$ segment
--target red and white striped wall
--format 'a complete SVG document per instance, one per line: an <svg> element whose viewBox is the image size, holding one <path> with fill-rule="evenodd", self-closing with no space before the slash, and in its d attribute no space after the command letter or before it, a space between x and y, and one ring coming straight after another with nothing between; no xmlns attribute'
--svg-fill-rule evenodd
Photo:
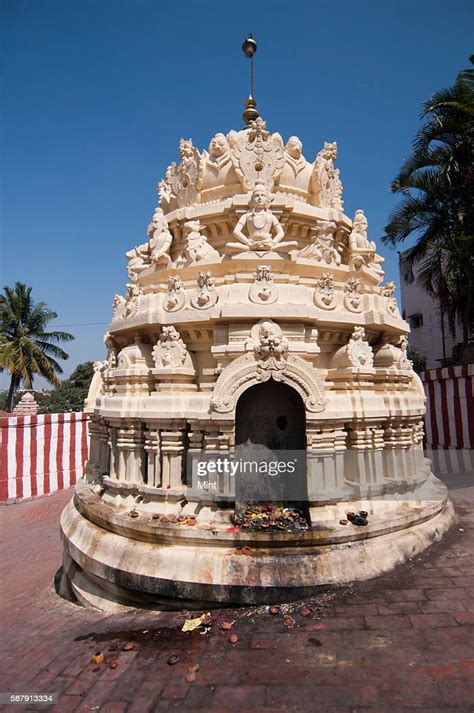
<svg viewBox="0 0 474 713"><path fill-rule="evenodd" d="M43 495L67 488L83 476L83 465L88 456L88 415L80 412L30 416L0 418L0 501L17 500Z"/></svg>
<svg viewBox="0 0 474 713"><path fill-rule="evenodd" d="M421 376L427 398L427 411L425 420L426 444L428 448L438 449L449 448L474 450L474 364L426 370Z"/></svg>

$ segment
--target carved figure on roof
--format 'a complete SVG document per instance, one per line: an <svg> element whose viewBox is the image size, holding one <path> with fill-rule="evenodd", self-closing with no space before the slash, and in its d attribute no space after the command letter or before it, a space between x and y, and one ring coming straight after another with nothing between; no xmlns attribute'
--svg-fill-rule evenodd
<svg viewBox="0 0 474 713"><path fill-rule="evenodd" d="M352 230L349 236L348 243L348 263L353 265L358 269L363 265L365 265L373 270L382 279L384 273L380 266L385 261L382 257L376 254L376 247L375 242L368 240L368 222L363 210L357 209L354 216Z"/></svg>
<svg viewBox="0 0 474 713"><path fill-rule="evenodd" d="M342 186L339 169L336 169L334 164L337 157L337 142L330 143L325 142L323 148L318 154L315 161L315 169L319 178L320 188L320 206L328 208L333 208L337 210L342 210L343 205L342 194Z"/></svg>
<svg viewBox="0 0 474 713"><path fill-rule="evenodd" d="M200 155L198 150L193 146L192 139L187 140L181 139L179 144L180 162L178 166L174 161L169 167L166 172L165 179L159 182L158 187L158 192L160 199L160 204L166 212L174 210L176 208L190 205L196 200L197 194L197 185L199 173L200 161Z"/></svg>
<svg viewBox="0 0 474 713"><path fill-rule="evenodd" d="M148 227L147 233L149 237L149 241L130 250L124 253L128 260L128 272L129 278L136 283L141 272L150 267L153 263L157 265L162 264L167 267L171 265L171 259L168 253L173 237L169 230L163 211L160 207L156 207L153 217L152 222Z"/></svg>
<svg viewBox="0 0 474 713"><path fill-rule="evenodd" d="M240 187L240 182L238 178L234 167L231 150L228 139L223 133L218 133L212 138L207 151L203 151L200 164L200 172L197 186L200 192L200 203L206 203L215 199L226 197L239 191Z"/></svg>
<svg viewBox="0 0 474 713"><path fill-rule="evenodd" d="M199 220L186 221L183 226L185 235L186 246L183 252L176 261L176 266L181 267L197 263L203 261L216 260L221 259L218 251L209 244L206 236L202 234L203 228L200 224Z"/></svg>
<svg viewBox="0 0 474 713"><path fill-rule="evenodd" d="M236 172L246 191L252 190L257 182L262 182L270 188L281 173L285 160L283 142L279 133L270 134L267 130L265 122L259 117L251 122L250 127L240 132L231 132L228 138L232 145L232 155Z"/></svg>
<svg viewBox="0 0 474 713"><path fill-rule="evenodd" d="M284 231L280 223L269 208L271 200L268 190L262 182L257 182L251 196L249 206L250 210L243 214L235 227L233 235L239 242L231 242L226 244L230 252L238 253L249 251L281 251L285 252L298 246L295 241L283 241Z"/></svg>
<svg viewBox="0 0 474 713"><path fill-rule="evenodd" d="M313 230L313 234L311 239L311 243L306 246L300 253L300 257L311 258L330 265L331 264L339 265L341 261L340 253L335 245L335 234L337 227L334 221L319 220Z"/></svg>
<svg viewBox="0 0 474 713"><path fill-rule="evenodd" d="M315 205L319 204L320 183L318 174L315 168L315 164L310 164L305 158L302 153L302 143L297 136L291 136L286 145L284 154L285 158L285 162L275 190L280 192L298 197Z"/></svg>

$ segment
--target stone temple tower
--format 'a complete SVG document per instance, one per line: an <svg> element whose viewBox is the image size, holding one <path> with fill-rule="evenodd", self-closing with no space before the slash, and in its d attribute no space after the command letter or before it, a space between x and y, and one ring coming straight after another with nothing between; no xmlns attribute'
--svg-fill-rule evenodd
<svg viewBox="0 0 474 713"><path fill-rule="evenodd" d="M125 295L115 295L112 320L105 337L106 359L97 363L86 406L90 416L91 447L87 473L63 513L61 523L65 551L63 587L86 605L109 609L123 605L159 607L172 601L205 604L267 602L306 595L320 585L372 577L422 550L446 531L454 515L444 487L432 474L422 448L425 401L422 385L406 355L408 324L400 317L392 283L383 284L382 260L368 236L368 221L362 209L352 219L344 214L336 143L325 143L312 162L305 158L300 139L273 133L248 99L244 129L215 134L206 150L197 149L190 138L179 141L179 161L171 163L158 187L159 205L154 211L145 242L127 252L129 278ZM297 452L298 468L285 468L274 492L258 490L268 472L257 470L246 492L241 472L228 465L263 451L280 461Z"/></svg>

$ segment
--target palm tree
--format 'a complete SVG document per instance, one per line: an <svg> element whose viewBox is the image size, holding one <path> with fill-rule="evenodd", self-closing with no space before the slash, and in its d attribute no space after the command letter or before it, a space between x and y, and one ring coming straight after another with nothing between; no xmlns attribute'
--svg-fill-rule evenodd
<svg viewBox="0 0 474 713"><path fill-rule="evenodd" d="M426 120L414 139L412 155L406 160L391 186L392 192L401 193L404 198L391 215L382 240L395 246L409 237L415 238L415 244L403 253L403 278L409 282L413 281L415 267L418 283L438 300L454 334L457 322L461 322L465 342L474 321L474 69L467 69L460 73L453 87L437 91L424 105L421 116ZM474 55L469 60L474 64Z"/></svg>
<svg viewBox="0 0 474 713"><path fill-rule="evenodd" d="M0 371L6 370L12 375L5 409L11 413L15 393L22 381L26 388L31 388L35 373L41 376L54 385L60 384L57 374L62 374L62 369L56 359L68 359L69 355L59 347L58 343L74 340L74 335L60 331L44 331L49 322L58 316L43 302L35 303L31 297L32 288L17 281L14 289L5 286L4 294L0 296Z"/></svg>

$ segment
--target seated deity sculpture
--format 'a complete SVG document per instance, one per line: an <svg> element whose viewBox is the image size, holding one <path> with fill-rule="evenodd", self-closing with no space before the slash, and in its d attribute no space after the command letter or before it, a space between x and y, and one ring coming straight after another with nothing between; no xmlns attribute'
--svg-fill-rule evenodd
<svg viewBox="0 0 474 713"><path fill-rule="evenodd" d="M275 190L280 192L298 197L314 205L319 205L319 200L320 186L319 177L314 163L310 164L304 157L302 153L302 143L299 138L295 136L291 136L288 140L285 149L285 162Z"/></svg>
<svg viewBox="0 0 474 713"><path fill-rule="evenodd" d="M297 243L293 241L283 241L285 231L278 220L269 209L271 199L266 187L263 183L257 181L252 193L249 206L251 209L241 216L234 230L233 235L239 242L227 242L227 247L230 252L239 253L253 251L257 252L278 251L288 252L288 250L297 247Z"/></svg>
<svg viewBox="0 0 474 713"><path fill-rule="evenodd" d="M374 271L381 280L384 275L381 265L385 260L381 256L376 254L376 246L374 242L368 240L368 222L363 210L358 209L355 213L352 230L349 236L349 246L348 263L354 265L358 270L363 264Z"/></svg>

